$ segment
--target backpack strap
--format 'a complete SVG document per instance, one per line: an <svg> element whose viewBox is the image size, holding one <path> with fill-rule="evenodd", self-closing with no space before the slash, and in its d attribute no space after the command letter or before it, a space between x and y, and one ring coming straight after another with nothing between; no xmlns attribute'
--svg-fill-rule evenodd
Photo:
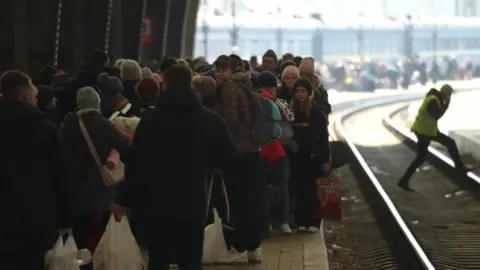
<svg viewBox="0 0 480 270"><path fill-rule="evenodd" d="M127 103L123 109L118 111L115 111L109 118L109 119L112 123L116 118L122 114L123 115L124 115L130 110L132 106L131 103Z"/></svg>

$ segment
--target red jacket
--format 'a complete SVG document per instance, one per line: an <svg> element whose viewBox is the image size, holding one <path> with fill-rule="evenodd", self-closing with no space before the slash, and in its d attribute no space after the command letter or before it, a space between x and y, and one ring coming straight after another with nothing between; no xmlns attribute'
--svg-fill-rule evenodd
<svg viewBox="0 0 480 270"><path fill-rule="evenodd" d="M276 162L287 155L283 147L279 141L278 140L274 140L272 144L261 147L261 149L262 157L267 160L268 164L271 165L275 164ZM273 95L267 91L263 90L261 93L262 96L269 99L273 99Z"/></svg>

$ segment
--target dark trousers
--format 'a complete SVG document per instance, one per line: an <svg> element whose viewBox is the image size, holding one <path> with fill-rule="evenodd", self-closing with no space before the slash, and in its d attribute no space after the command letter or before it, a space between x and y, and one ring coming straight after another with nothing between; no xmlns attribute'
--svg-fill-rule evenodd
<svg viewBox="0 0 480 270"><path fill-rule="evenodd" d="M146 237L146 246L148 250L149 258L149 270L168 270L172 257L175 258L180 270L203 270L202 262L203 250L204 229L205 225L203 221L197 221L183 220L178 218L166 217L162 218L157 217L143 219Z"/></svg>
<svg viewBox="0 0 480 270"><path fill-rule="evenodd" d="M223 223L230 223L229 216L229 203L230 197L229 193L224 190L223 186L228 184L224 182L223 174L220 172L215 172L211 171L213 172L209 172L209 182L212 186L209 208L209 212L207 218L207 224L210 224L214 222L213 209L214 208L216 209Z"/></svg>
<svg viewBox="0 0 480 270"><path fill-rule="evenodd" d="M446 135L442 133L438 133L438 135L433 137L416 134L418 140L416 147L416 156L407 169L404 174L401 178L399 183L404 184L408 184L408 183L418 167L424 162L428 153L428 148L431 141L435 141L447 147L449 153L457 169L461 169L465 166L462 161L457 147L455 141Z"/></svg>
<svg viewBox="0 0 480 270"><path fill-rule="evenodd" d="M44 270L44 257L46 252L52 248L56 239L55 231L43 230L34 230L30 231L25 231L11 232L0 235L0 269L11 270Z"/></svg>
<svg viewBox="0 0 480 270"><path fill-rule="evenodd" d="M296 223L294 215L295 213L296 205L294 189L295 181L294 182L295 175L294 171L295 165L295 161L296 151L293 151L291 147L284 147L287 153L289 161L289 167L290 171L288 180L287 184L289 192L289 221L290 225L294 228L296 228Z"/></svg>
<svg viewBox="0 0 480 270"><path fill-rule="evenodd" d="M260 193L260 204L258 208L258 223L259 231L261 239L265 239L270 237L270 233L269 226L271 220L270 216L271 210L271 194L269 186L267 182L270 167L266 159L262 159L263 167L263 171L262 169L263 177L263 181L261 182Z"/></svg>
<svg viewBox="0 0 480 270"><path fill-rule="evenodd" d="M82 249L86 248L93 254L104 232L110 216L110 212L100 212L97 213L81 215L77 218L73 232L74 239L77 244L78 249ZM81 267L82 270L89 270L93 269L93 263L90 263Z"/></svg>
<svg viewBox="0 0 480 270"><path fill-rule="evenodd" d="M292 189L291 191L293 195L295 203L295 221L297 226L303 226L308 227L312 226L319 227L322 220L314 217L316 209L315 204L318 203L316 199L316 189L315 182L318 175L318 167L322 164L316 164L312 156L309 151L305 151L299 150L295 157L294 167L293 174L294 172L293 182L291 185Z"/></svg>
<svg viewBox="0 0 480 270"><path fill-rule="evenodd" d="M285 156L279 160L274 164L270 166L267 176L267 182L270 187L269 190L270 196L270 212L269 210L270 218L270 223L287 224L290 222L289 217L290 210L289 209L289 202L290 200L289 195L288 184L290 176L290 164L289 157Z"/></svg>
<svg viewBox="0 0 480 270"><path fill-rule="evenodd" d="M238 252L242 252L246 250L251 251L255 250L260 246L259 223L259 218L262 201L262 194L263 187L266 183L263 163L260 153L244 153L238 158L237 163L238 173L228 177L231 206L233 217L234 232L232 238L233 246Z"/></svg>

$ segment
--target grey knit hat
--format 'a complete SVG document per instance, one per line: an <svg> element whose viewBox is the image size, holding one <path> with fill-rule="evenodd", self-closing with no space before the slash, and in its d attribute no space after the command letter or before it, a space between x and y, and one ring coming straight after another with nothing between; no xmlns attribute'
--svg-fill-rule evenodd
<svg viewBox="0 0 480 270"><path fill-rule="evenodd" d="M77 103L78 109L99 109L100 107L100 97L96 90L91 87L84 87L78 90L76 99Z"/></svg>

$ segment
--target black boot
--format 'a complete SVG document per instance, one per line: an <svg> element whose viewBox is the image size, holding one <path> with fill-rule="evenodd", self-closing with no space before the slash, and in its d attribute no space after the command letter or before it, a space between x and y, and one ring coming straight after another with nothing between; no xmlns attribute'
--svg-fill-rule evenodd
<svg viewBox="0 0 480 270"><path fill-rule="evenodd" d="M397 183L398 187L402 188L403 190L411 192L415 191L415 190L411 188L408 182L409 181L401 180Z"/></svg>

